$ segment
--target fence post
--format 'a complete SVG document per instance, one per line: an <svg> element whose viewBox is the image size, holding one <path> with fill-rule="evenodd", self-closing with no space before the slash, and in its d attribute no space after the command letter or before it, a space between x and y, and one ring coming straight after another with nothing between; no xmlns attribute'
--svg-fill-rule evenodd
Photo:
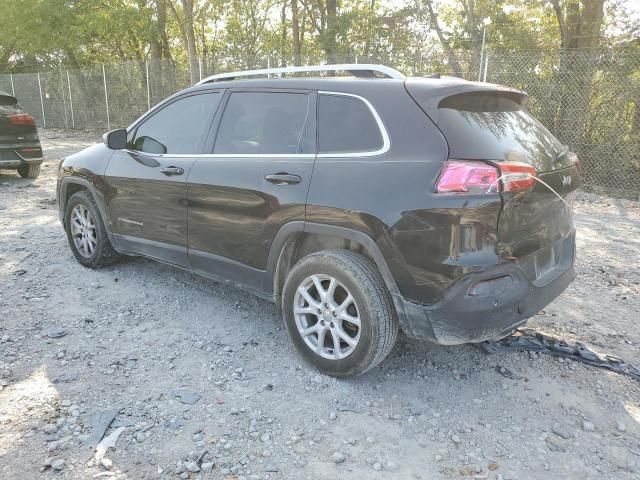
<svg viewBox="0 0 640 480"><path fill-rule="evenodd" d="M484 74L483 78L483 82L485 82L486 84L487 78L487 74L489 58L489 54L487 53L486 52L485 57Z"/></svg>
<svg viewBox="0 0 640 480"><path fill-rule="evenodd" d="M146 78L147 96L148 110L152 109L151 108L150 86L149 71L149 67L148 60L145 61L146 71Z"/></svg>
<svg viewBox="0 0 640 480"><path fill-rule="evenodd" d="M72 97L71 92L70 78L68 70L65 72L67 73L68 89L70 105L71 114L72 128L75 129L75 123L73 105Z"/></svg>
<svg viewBox="0 0 640 480"><path fill-rule="evenodd" d="M12 90L12 94L15 98L15 90L14 85L13 76L14 75L10 74L11 86Z"/></svg>
<svg viewBox="0 0 640 480"><path fill-rule="evenodd" d="M66 102L66 98L64 86L63 75L61 65L59 69L60 74L61 88L61 93L63 97L64 114L65 124L65 129L68 129L68 120Z"/></svg>
<svg viewBox="0 0 640 480"><path fill-rule="evenodd" d="M202 58L200 57L198 57L199 71L199 80L202 80Z"/></svg>
<svg viewBox="0 0 640 480"><path fill-rule="evenodd" d="M109 107L108 98L107 88L106 75L105 65L103 64L102 63L103 77L104 88L105 98L106 111L107 119L107 124L108 130L111 130L110 125Z"/></svg>
<svg viewBox="0 0 640 480"><path fill-rule="evenodd" d="M46 120L44 107L42 91L41 84L40 73L38 72L37 74L39 89L41 103L41 107L43 119L43 128L46 128Z"/></svg>
<svg viewBox="0 0 640 480"><path fill-rule="evenodd" d="M267 74L267 78L269 78L271 77L270 70L270 56L268 53L267 58L267 70L268 70Z"/></svg>
<svg viewBox="0 0 640 480"><path fill-rule="evenodd" d="M481 50L479 65L478 77L478 81L482 80L481 79L483 62L484 58L485 50L485 44L486 28L486 24L483 29L482 43Z"/></svg>

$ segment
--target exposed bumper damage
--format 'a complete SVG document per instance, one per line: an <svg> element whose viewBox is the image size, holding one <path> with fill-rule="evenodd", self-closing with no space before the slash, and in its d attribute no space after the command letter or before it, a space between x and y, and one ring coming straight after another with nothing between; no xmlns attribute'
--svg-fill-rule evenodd
<svg viewBox="0 0 640 480"><path fill-rule="evenodd" d="M562 293L575 277L573 262L575 254L575 232L572 232L562 243L557 262L554 268L538 278L531 280L523 268L516 262L503 263L482 272L467 275L450 287L440 301L432 305L421 305L407 301L402 301L406 321L402 323L406 334L413 337L429 340L442 345L452 345L468 343L477 343L506 336Z"/></svg>

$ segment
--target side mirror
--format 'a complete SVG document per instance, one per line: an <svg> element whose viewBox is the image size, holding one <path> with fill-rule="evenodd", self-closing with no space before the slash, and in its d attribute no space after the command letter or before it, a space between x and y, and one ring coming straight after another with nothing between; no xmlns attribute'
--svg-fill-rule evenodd
<svg viewBox="0 0 640 480"><path fill-rule="evenodd" d="M117 129L106 133L103 137L106 146L111 149L125 149L127 146L127 133L126 129Z"/></svg>
<svg viewBox="0 0 640 480"><path fill-rule="evenodd" d="M153 138L148 136L142 136L135 139L133 147L137 151L155 154L166 154L167 150L166 146L161 143Z"/></svg>

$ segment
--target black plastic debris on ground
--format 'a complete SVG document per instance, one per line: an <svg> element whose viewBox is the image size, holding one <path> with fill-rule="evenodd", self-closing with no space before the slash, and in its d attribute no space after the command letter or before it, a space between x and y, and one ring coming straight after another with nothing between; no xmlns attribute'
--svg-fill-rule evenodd
<svg viewBox="0 0 640 480"><path fill-rule="evenodd" d="M512 335L497 341L487 341L476 345L484 352L490 354L518 351L534 351L558 357L567 358L590 365L602 368L640 380L640 369L628 363L617 357L608 354L600 355L590 349L580 342L571 343L530 329L518 330Z"/></svg>

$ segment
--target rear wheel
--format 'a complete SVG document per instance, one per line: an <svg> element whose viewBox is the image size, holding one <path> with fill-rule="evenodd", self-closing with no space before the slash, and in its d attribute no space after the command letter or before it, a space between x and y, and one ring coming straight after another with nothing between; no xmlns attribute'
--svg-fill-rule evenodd
<svg viewBox="0 0 640 480"><path fill-rule="evenodd" d="M38 177L40 173L41 166L40 162L36 164L28 164L20 166L17 170L19 174L22 178L26 178L33 179Z"/></svg>
<svg viewBox="0 0 640 480"><path fill-rule="evenodd" d="M97 206L92 196L85 190L72 195L67 204L65 216L67 238L72 251L77 260L83 265L90 268L99 268L111 264L121 257L114 249L109 239Z"/></svg>
<svg viewBox="0 0 640 480"><path fill-rule="evenodd" d="M287 329L295 345L306 360L328 375L346 377L362 374L382 361L392 350L398 331L398 321L391 297L375 265L367 258L354 252L343 250L317 252L304 258L290 271L283 290L282 309Z"/></svg>

